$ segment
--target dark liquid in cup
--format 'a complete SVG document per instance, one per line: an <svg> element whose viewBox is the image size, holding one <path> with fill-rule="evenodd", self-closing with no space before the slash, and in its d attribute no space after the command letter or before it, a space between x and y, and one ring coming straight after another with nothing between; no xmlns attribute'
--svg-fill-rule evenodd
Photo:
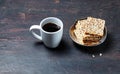
<svg viewBox="0 0 120 74"><path fill-rule="evenodd" d="M55 32L59 30L60 28L61 27L53 23L49 23L45 24L42 28L44 28L42 29L48 32Z"/></svg>

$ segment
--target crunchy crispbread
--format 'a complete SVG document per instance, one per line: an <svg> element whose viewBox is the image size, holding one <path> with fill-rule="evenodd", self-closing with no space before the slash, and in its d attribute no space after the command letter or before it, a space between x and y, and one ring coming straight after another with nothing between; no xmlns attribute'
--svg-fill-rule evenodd
<svg viewBox="0 0 120 74"><path fill-rule="evenodd" d="M87 17L87 19L83 20L78 20L75 26L75 28L74 33L80 44L86 45L90 45L97 44L100 40L104 34L105 20L99 19L100 18Z"/></svg>

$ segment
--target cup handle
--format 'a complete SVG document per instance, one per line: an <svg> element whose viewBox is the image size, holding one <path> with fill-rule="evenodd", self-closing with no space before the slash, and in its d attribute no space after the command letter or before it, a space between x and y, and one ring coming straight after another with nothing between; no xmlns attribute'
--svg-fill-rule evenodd
<svg viewBox="0 0 120 74"><path fill-rule="evenodd" d="M33 35L33 36L41 41L42 41L42 37L33 31L36 30L41 30L40 26L38 25L32 25L29 30Z"/></svg>

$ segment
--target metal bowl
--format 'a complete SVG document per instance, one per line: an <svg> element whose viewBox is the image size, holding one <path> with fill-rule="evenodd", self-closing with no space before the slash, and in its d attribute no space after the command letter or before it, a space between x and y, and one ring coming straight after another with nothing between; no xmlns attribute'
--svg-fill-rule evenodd
<svg viewBox="0 0 120 74"><path fill-rule="evenodd" d="M70 37L73 41L74 42L78 44L79 45L89 47L97 46L101 44L106 40L107 36L107 27L105 26L104 30L104 34L102 38L101 39L98 44L92 45L86 45L80 44L76 37L74 33L76 23L78 22L76 20L75 24L70 27L69 32ZM82 18L81 20L83 20Z"/></svg>

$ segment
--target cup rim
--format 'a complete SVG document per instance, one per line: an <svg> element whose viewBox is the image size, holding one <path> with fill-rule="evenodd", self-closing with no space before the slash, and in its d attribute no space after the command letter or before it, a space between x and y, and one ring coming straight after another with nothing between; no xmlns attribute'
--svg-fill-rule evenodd
<svg viewBox="0 0 120 74"><path fill-rule="evenodd" d="M43 19L40 23L40 29L45 33L49 34L53 34L57 33L63 29L63 24L62 20L58 19L60 18L54 17L47 17ZM41 24L45 21L49 19L53 19L58 21L62 24L58 26L60 26L60 29L58 31L52 32L48 32L43 29L42 26L46 24ZM57 25L57 24L56 23L56 25Z"/></svg>

